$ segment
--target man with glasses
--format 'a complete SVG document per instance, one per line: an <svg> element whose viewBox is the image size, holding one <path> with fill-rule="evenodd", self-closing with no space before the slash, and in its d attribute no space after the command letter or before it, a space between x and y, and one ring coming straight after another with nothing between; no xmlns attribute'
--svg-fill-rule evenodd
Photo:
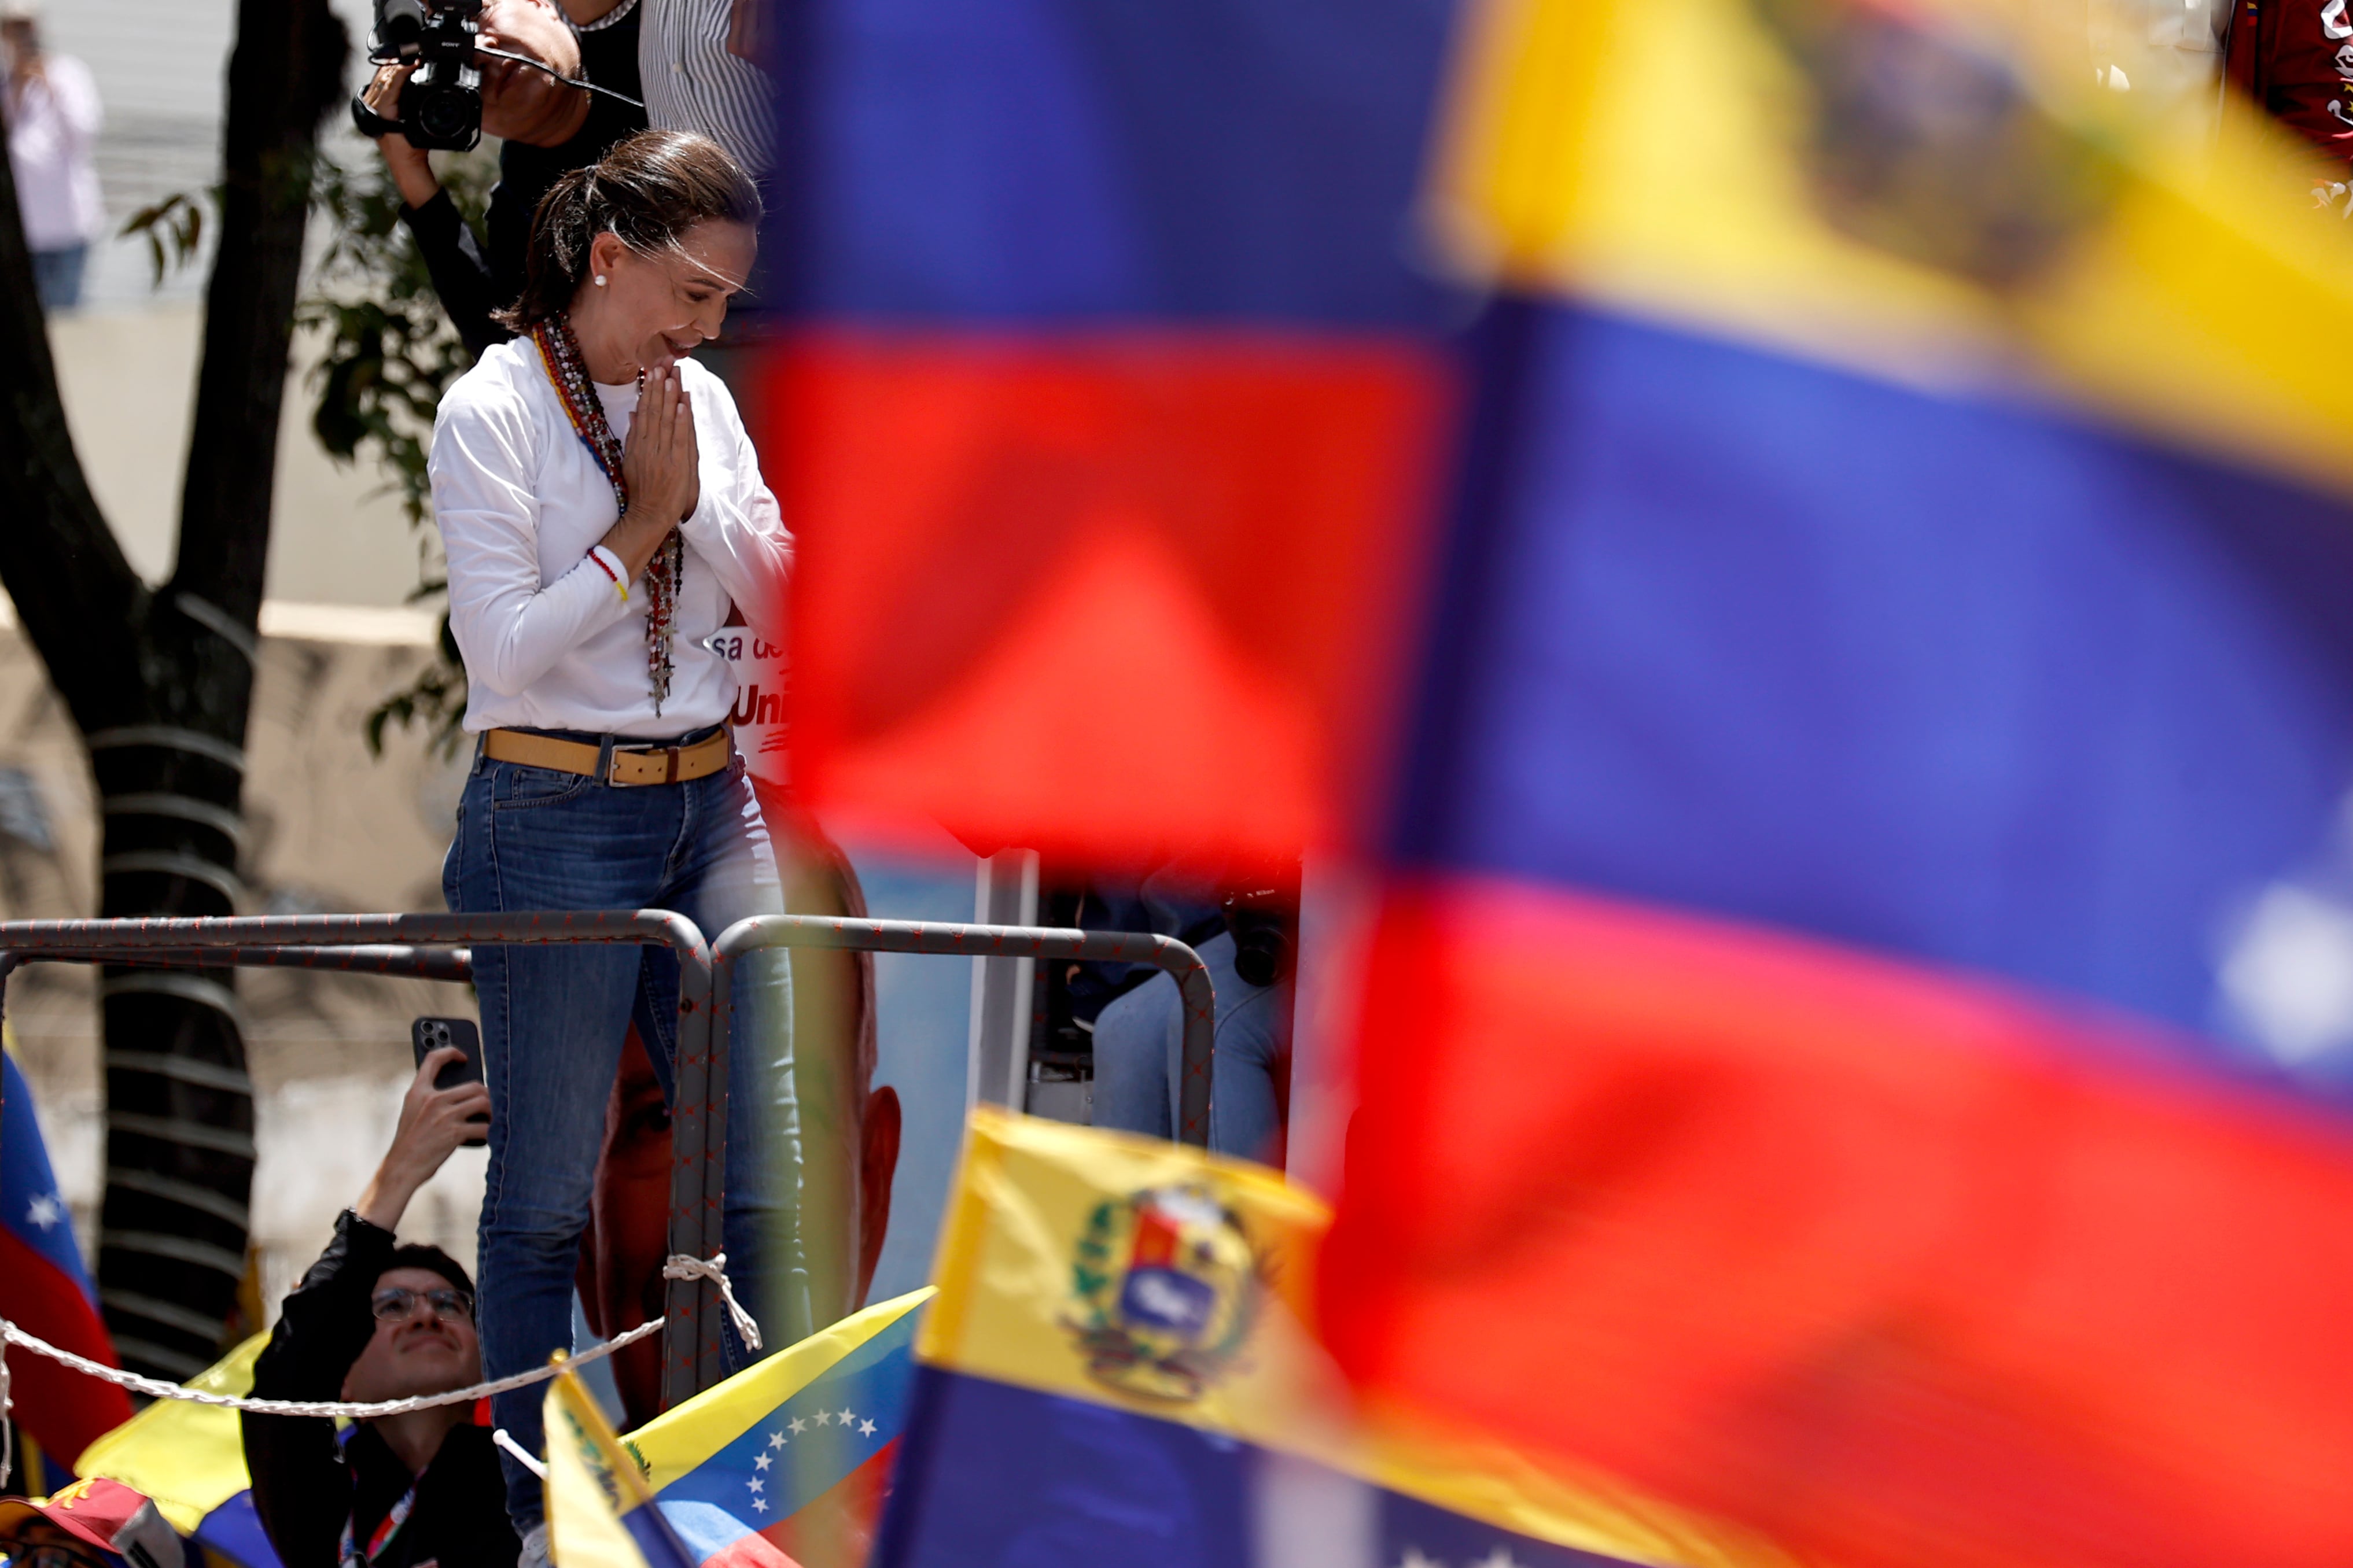
<svg viewBox="0 0 2353 1568"><path fill-rule="evenodd" d="M406 1094L394 1142L357 1205L339 1216L335 1237L292 1293L255 1369L253 1394L266 1398L376 1402L445 1393L480 1381L472 1282L459 1264L434 1247L399 1244L393 1233L409 1201L462 1142L481 1133L491 1100L480 1081L437 1089L433 1079L464 1053L446 1047L427 1054ZM257 1510L285 1568L513 1568L521 1548L509 1521L496 1451L474 1404L446 1405L356 1423L340 1435L332 1420L243 1415L244 1447Z"/></svg>

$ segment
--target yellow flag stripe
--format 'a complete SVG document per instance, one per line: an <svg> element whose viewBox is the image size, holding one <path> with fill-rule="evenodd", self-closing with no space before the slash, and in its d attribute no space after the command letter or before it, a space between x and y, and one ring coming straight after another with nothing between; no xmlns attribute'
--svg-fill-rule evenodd
<svg viewBox="0 0 2353 1568"><path fill-rule="evenodd" d="M2114 176L2108 201L2050 271L2006 292L1867 243L1827 218L1806 147L1816 92L1794 57L1761 26L1750 0L1483 0L1458 72L1430 204L1444 247L1471 279L1566 298L1932 390L2054 399L2177 446L2353 493L2353 384L2334 367L2330 331L2353 310L2353 225L2308 209L2313 166L2306 153L2251 110L2227 110L2219 136L2195 139L2096 118L2113 106L2099 96L2035 85L2041 110L2078 127L2079 149ZM1944 10L1972 15L1978 42L2021 24L1994 0L1958 0Z"/></svg>

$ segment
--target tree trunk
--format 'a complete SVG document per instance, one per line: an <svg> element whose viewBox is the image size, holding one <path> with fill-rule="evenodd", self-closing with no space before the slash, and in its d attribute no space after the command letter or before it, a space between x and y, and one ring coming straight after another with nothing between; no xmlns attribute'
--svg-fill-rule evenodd
<svg viewBox="0 0 2353 1568"><path fill-rule="evenodd" d="M0 581L86 740L102 805L101 915L227 915L237 907L244 755L280 422L318 124L341 97L347 37L325 0L240 0L237 44L229 65L223 192L175 572L152 594L132 573L92 500L70 447L5 158L0 156L0 352L16 369L0 416L0 479L13 522L0 537ZM183 1377L213 1360L246 1267L254 1117L232 973L107 970L100 984L109 1126L98 1279L104 1315L126 1366Z"/></svg>

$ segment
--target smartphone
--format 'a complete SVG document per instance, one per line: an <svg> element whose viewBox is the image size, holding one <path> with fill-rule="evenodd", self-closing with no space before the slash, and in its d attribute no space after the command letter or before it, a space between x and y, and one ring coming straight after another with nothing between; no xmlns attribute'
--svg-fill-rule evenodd
<svg viewBox="0 0 2353 1568"><path fill-rule="evenodd" d="M483 1058L478 1026L474 1021L464 1017L423 1016L412 1021L412 1045L416 1062L420 1068L428 1053L444 1047L455 1047L464 1051L464 1059L446 1064L436 1076L434 1088L447 1089L470 1082L484 1081ZM481 1147L487 1143L487 1137L468 1138L463 1147ZM488 1118L479 1119L486 1128Z"/></svg>

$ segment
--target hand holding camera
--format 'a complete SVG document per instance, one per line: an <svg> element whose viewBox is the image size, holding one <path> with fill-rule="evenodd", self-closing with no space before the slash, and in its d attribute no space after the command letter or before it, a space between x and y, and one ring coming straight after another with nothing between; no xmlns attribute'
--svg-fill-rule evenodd
<svg viewBox="0 0 2353 1568"><path fill-rule="evenodd" d="M577 130L584 93L598 93L642 110L638 100L576 78L579 55L561 15L549 7L543 26L528 20L533 7L507 5L502 24L486 24L484 0L377 0L368 59L380 68L397 68L397 79L380 69L367 90L354 97L351 112L361 133L385 142L396 135L416 152L471 150L483 133L486 62L498 62L506 80L523 71L570 89L569 129L547 130L526 110L522 123L492 128L495 133L552 145ZM507 37L500 29L518 26L540 42Z"/></svg>
<svg viewBox="0 0 2353 1568"><path fill-rule="evenodd" d="M441 189L427 153L413 144L398 128L397 109L400 95L413 69L409 66L381 66L358 100L387 127L375 140L404 203L410 208L422 208Z"/></svg>

